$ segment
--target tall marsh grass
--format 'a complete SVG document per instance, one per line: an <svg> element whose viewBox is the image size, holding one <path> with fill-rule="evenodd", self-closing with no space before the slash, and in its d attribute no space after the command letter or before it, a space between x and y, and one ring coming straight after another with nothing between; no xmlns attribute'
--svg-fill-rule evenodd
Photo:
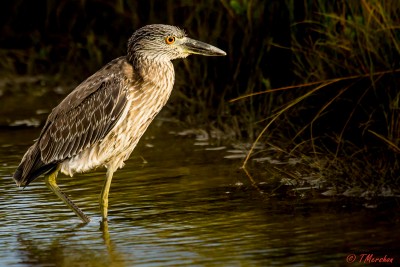
<svg viewBox="0 0 400 267"><path fill-rule="evenodd" d="M350 187L361 187L377 194L399 188L399 150L400 134L399 130L400 64L400 29L399 22L400 1L387 1L364 0L360 1L338 1L333 4L326 1L303 1L303 16L298 19L298 3L294 1L287 1L290 10L291 32L291 43L289 47L284 47L278 43L274 45L292 51L292 69L297 85L242 96L241 98L263 97L271 92L282 92L280 97L290 96L285 105L274 111L272 115L266 117L266 125L258 136L256 142L283 138L271 135L269 130L277 127L281 128L280 132L291 130L288 142L284 144L291 154L315 155L315 161L322 157L328 160L321 165L319 171L328 181L343 190ZM245 160L244 167L251 156L252 149ZM287 122L282 126L282 120Z"/></svg>

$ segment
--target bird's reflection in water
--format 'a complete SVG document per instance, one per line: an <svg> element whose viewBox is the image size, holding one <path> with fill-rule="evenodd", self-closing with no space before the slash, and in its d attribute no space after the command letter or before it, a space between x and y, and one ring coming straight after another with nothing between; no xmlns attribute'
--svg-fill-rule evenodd
<svg viewBox="0 0 400 267"><path fill-rule="evenodd" d="M108 221L101 221L100 224L100 230L102 234L102 238L104 242L105 247L106 247L109 260L113 265L114 266L125 266L124 262L124 257L121 253L116 250L115 246L110 237L108 225Z"/></svg>
<svg viewBox="0 0 400 267"><path fill-rule="evenodd" d="M125 260L125 256L119 252L114 244L111 240L107 222L100 223L100 228L95 229L88 229L88 224L80 224L71 229L63 229L50 233L42 230L42 235L37 233L27 232L18 234L17 239L19 245L17 253L19 259L19 263L31 266L99 266L99 267L106 266L126 266ZM95 243L91 238L98 239L101 237L103 240L103 244ZM87 231L93 231L94 236L88 239ZM80 235L81 230L87 233L85 234Z"/></svg>

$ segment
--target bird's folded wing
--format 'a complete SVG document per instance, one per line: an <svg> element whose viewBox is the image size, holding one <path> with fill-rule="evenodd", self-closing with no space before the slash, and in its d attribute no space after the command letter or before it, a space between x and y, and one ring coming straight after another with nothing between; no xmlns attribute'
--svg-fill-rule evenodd
<svg viewBox="0 0 400 267"><path fill-rule="evenodd" d="M86 94L83 98L77 100L76 93L71 95L73 102L68 102L68 97L58 106L51 113L39 138L39 146L41 153L41 158L44 163L58 162L71 157L77 154L105 137L115 125L123 112L127 101L126 94L121 83L115 78L106 80L99 83L93 83L98 88L89 88L90 94Z"/></svg>

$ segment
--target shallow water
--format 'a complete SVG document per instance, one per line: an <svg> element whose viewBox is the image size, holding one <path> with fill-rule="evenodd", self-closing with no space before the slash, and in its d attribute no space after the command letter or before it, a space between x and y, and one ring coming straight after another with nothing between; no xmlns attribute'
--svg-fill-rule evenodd
<svg viewBox="0 0 400 267"><path fill-rule="evenodd" d="M27 148L39 133L39 129L25 128L0 131L0 214L2 221L0 228L0 266L340 266L347 265L346 258L351 254L357 255L354 266L372 264L360 259L362 253L372 254L376 257L394 258L394 263L400 263L399 234L400 217L396 206L370 209L339 204L325 199L314 204L296 199L267 199L250 186L247 179L239 169L240 159L224 159L227 151L205 143L198 144L193 138L168 133L167 127L153 125L122 170L116 171L111 188L108 226L100 227L100 213L98 209L98 198L104 178L104 170L99 169L87 174L79 174L72 178L60 175L58 179L59 185L93 220L84 226L46 187L42 177L23 190L17 188L10 177Z"/></svg>

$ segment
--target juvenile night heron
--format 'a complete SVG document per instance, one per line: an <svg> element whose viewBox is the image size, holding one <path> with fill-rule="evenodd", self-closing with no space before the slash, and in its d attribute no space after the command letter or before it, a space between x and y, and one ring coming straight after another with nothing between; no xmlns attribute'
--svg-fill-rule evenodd
<svg viewBox="0 0 400 267"><path fill-rule="evenodd" d="M220 56L227 55L224 51L205 43L188 38L184 31L174 26L157 24L144 26L133 33L127 44L127 55L113 60L79 85L56 107L51 112L38 138L25 154L13 177L17 185L25 187L36 178L44 173L46 185L77 214L84 223L91 221L60 189L56 183L56 178L59 171L71 176L75 173L86 172L97 167L103 166L107 167L106 179L100 197L100 208L103 221L107 221L108 201L108 196L113 174L117 169L121 168L154 118L166 103L172 91L175 77L174 68L170 60L184 58L191 54L196 54L208 56Z"/></svg>

